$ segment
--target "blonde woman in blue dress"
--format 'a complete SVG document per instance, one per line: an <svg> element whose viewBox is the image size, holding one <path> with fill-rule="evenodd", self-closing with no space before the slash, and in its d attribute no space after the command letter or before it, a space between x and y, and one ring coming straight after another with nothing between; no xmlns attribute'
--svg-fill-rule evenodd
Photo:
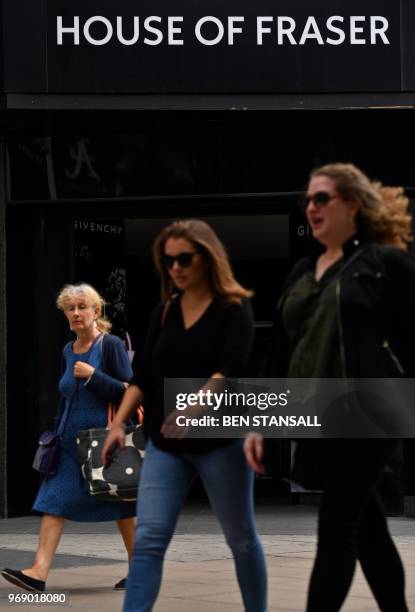
<svg viewBox="0 0 415 612"><path fill-rule="evenodd" d="M122 398L126 384L132 377L132 370L124 343L117 337L109 334L110 323L102 314L104 300L92 286L85 284L65 286L58 295L57 306L65 315L72 331L76 334L76 339L65 346L63 352L65 367L59 386L63 407L68 411L61 446L58 469L55 474L44 479L32 509L43 514L37 551L33 565L22 570L4 569L1 573L6 580L28 591L43 592L52 562L63 531L65 519L87 522L116 521L130 559L132 554L135 526L135 503L98 501L88 493L86 482L82 477L76 444L76 437L79 430L106 426L108 402L118 403ZM125 588L125 577L115 585L116 590Z"/></svg>

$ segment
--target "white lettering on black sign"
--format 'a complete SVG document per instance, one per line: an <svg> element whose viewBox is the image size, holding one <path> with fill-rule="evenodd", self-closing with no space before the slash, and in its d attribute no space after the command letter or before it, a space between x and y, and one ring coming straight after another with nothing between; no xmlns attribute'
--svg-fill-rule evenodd
<svg viewBox="0 0 415 612"><path fill-rule="evenodd" d="M299 23L292 16L256 16L256 44L260 46L271 41L278 45L341 45L345 44L356 45L391 45L388 38L389 20L383 16L349 16L333 15L324 20L319 20L313 15L307 17ZM155 47L163 42L169 46L185 45L182 25L184 21L184 16L137 16L109 18L97 15L89 17L82 24L79 16L73 16L72 22L57 15L57 45L80 45L81 41L96 46L102 46L114 41L126 46L141 44ZM203 46L215 46L221 43L232 46L244 37L245 16L229 16L224 19L213 16L205 16L198 19L194 27L194 39Z"/></svg>
<svg viewBox="0 0 415 612"><path fill-rule="evenodd" d="M103 222L96 222L79 219L74 221L74 229L79 230L86 231L96 233L102 233L116 235L121 235L123 228L122 226L112 224Z"/></svg>

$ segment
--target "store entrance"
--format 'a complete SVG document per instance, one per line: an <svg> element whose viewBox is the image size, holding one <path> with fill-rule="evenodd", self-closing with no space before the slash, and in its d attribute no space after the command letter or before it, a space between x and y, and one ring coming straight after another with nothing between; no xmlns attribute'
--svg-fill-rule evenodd
<svg viewBox="0 0 415 612"><path fill-rule="evenodd" d="M48 205L37 207L18 205L10 208L8 216L8 254L13 263L8 279L8 414L9 516L16 516L29 513L39 482L37 474L30 468L40 432L53 425L58 400L57 385L61 369L61 349L71 336L64 319L54 304L57 292L65 283L85 281L95 285L108 301L108 314L114 324L114 333L131 340L131 349L139 353L142 348L151 311L160 299L159 282L152 260L151 246L160 229L176 218L200 217L211 224L227 247L237 279L256 293L252 301L255 319L255 341L248 372L254 376L264 356L278 297L284 280L293 262L308 251L310 238L304 218L297 210L298 195L277 194L272 196L260 196L177 199L125 202L67 204L58 208ZM272 455L273 473L271 478L256 480L256 497L290 496L289 486L283 478L289 467L289 446L276 442ZM203 496L201 488L196 486L192 491L192 496ZM17 473L25 474L25 487L21 487ZM395 489L387 495L397 500L399 491ZM393 487L399 487L399 479L394 478Z"/></svg>
<svg viewBox="0 0 415 612"><path fill-rule="evenodd" d="M271 197L199 198L147 201L67 204L59 207L49 204L37 207L22 205L11 206L8 217L9 257L14 258L8 281L8 309L9 331L8 354L8 381L9 441L20 439L22 444L8 444L8 463L25 473L26 486L22 488L14 476L14 468L9 479L9 516L29 513L39 483L37 474L30 469L39 434L45 429L52 426L58 403L57 383L60 376L62 347L71 337L66 322L55 306L55 298L60 288L67 282L89 282L103 293L108 303L107 313L114 323L114 333L131 341L132 349L139 352L142 347L151 311L160 299L159 282L152 260L151 246L160 229L176 218L191 217L204 218L215 229L227 248L238 280L245 286L254 290L253 307L255 318L255 343L249 370L254 373L260 362L271 327L274 310L280 288L292 261L301 250L304 232L296 212L296 197L280 195Z"/></svg>

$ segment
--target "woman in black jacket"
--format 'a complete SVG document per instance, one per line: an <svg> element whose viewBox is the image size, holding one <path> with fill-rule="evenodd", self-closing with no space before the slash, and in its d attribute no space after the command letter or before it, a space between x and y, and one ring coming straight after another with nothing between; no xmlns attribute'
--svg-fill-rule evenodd
<svg viewBox="0 0 415 612"><path fill-rule="evenodd" d="M415 309L415 262L406 250L410 237L410 217L407 212L408 202L400 189L386 188L369 180L361 171L351 164L330 164L315 170L311 175L305 200L305 212L314 237L319 242L320 252L316 257L302 260L295 266L287 282L278 306L269 376L297 378L411 378L415 376L415 334L412 320ZM404 573L401 561L390 534L375 486L387 461L399 442L394 439L339 439L320 442L323 492L319 516L318 549L309 586L307 612L335 612L340 610L351 584L358 558L380 609L384 612L407 612L404 591ZM245 452L249 464L259 472L263 471L263 441L261 436L252 433L245 442Z"/></svg>

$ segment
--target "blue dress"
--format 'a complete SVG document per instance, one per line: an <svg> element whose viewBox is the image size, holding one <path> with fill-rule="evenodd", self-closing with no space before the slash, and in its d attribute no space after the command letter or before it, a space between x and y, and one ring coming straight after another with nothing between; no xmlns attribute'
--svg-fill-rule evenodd
<svg viewBox="0 0 415 612"><path fill-rule="evenodd" d="M72 342L66 345L63 352L66 364L65 370L59 384L59 389L67 408L73 395L73 400L68 415L62 441L57 472L43 481L33 506L33 510L58 516L75 521L91 522L110 521L135 516L135 502L107 502L99 501L88 493L87 485L81 473L76 441L78 431L95 427L106 427L109 401L121 400L124 389L122 381L131 380L132 372L125 347L122 341L115 336L105 336L108 359L105 359L105 372L103 366L103 337L92 348L91 353L74 354ZM73 374L74 362L87 360L96 370L87 386L83 379L76 379Z"/></svg>

